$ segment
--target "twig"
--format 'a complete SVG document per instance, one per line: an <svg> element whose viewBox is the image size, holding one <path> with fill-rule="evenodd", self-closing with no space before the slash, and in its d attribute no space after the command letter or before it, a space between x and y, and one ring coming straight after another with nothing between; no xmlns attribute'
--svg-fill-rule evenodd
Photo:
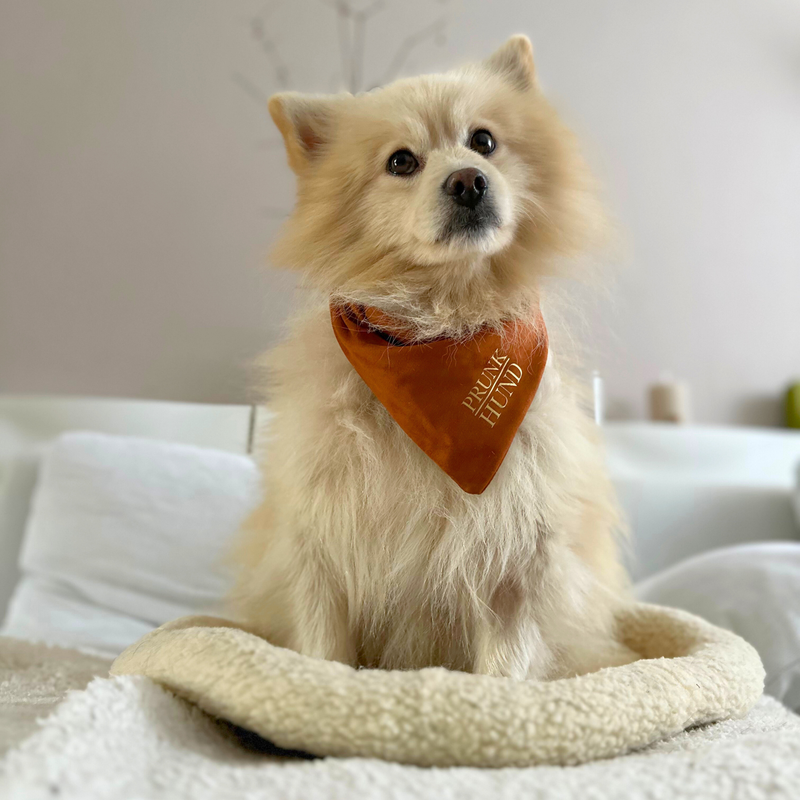
<svg viewBox="0 0 800 800"><path fill-rule="evenodd" d="M386 71L382 80L379 85L385 84L396 78L400 71L415 48L429 38L435 38L443 32L447 22L446 17L441 17L428 26L417 32L406 37L401 43L392 61Z"/></svg>
<svg viewBox="0 0 800 800"><path fill-rule="evenodd" d="M289 84L289 72L279 54L274 40L267 35L264 20L267 15L271 13L275 3L271 3L264 9L260 15L250 19L251 36L260 44L262 52L266 55L272 67L279 88L287 88Z"/></svg>
<svg viewBox="0 0 800 800"><path fill-rule="evenodd" d="M290 214L290 209L284 208L268 207L263 209L263 213L267 218L276 219L285 219Z"/></svg>
<svg viewBox="0 0 800 800"><path fill-rule="evenodd" d="M263 139L258 144L259 149L264 150L282 150L284 146L284 143L282 139Z"/></svg>
<svg viewBox="0 0 800 800"><path fill-rule="evenodd" d="M353 28L351 60L351 92L356 93L362 87L364 58L365 30L367 21L382 10L385 4L384 0L376 0L370 6L358 12L353 12L354 21Z"/></svg>
<svg viewBox="0 0 800 800"><path fill-rule="evenodd" d="M262 107L266 107L269 97L265 92L242 73L236 72L232 75L232 79L242 90Z"/></svg>
<svg viewBox="0 0 800 800"><path fill-rule="evenodd" d="M336 14L337 26L337 31L339 42L340 56L342 64L342 76L346 81L351 78L352 64L351 58L352 48L351 36L349 20L353 13L351 8L345 0L320 0L322 4L333 8Z"/></svg>

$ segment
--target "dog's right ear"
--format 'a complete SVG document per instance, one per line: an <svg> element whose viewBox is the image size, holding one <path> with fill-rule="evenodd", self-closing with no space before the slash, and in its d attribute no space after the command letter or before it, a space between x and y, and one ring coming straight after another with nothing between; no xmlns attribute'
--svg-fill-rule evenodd
<svg viewBox="0 0 800 800"><path fill-rule="evenodd" d="M332 96L303 94L294 92L286 92L274 95L269 99L268 109L273 120L283 136L285 143L289 165L298 174L304 171L330 139L332 128L334 111L338 101L336 97Z"/></svg>
<svg viewBox="0 0 800 800"><path fill-rule="evenodd" d="M511 37L494 53L483 62L486 67L493 71L506 77L521 89L525 90L535 85L536 79L532 45L527 36L519 34Z"/></svg>

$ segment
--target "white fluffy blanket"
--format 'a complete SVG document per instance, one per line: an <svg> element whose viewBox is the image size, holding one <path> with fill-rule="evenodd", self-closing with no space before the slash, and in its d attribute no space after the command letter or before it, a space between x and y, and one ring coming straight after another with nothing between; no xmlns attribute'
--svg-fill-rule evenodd
<svg viewBox="0 0 800 800"><path fill-rule="evenodd" d="M421 768L374 760L331 758L313 761L272 757L245 751L233 742L231 732L148 679L136 675L93 681L84 692L73 692L35 735L7 755L0 780L0 797L9 800L36 800L57 797L63 800L118 800L127 798L211 800L277 798L283 800L424 799L520 798L602 800L674 800L678 798L796 800L800 795L800 719L771 698L763 698L745 718L696 728L627 756L570 767L538 767L521 769Z"/></svg>

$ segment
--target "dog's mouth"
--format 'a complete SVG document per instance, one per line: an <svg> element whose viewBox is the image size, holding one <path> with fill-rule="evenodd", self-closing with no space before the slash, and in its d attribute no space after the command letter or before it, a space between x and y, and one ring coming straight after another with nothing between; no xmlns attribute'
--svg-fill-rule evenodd
<svg viewBox="0 0 800 800"><path fill-rule="evenodd" d="M450 209L448 218L436 240L440 243L447 244L455 242L462 242L466 244L479 242L492 232L500 228L502 224L500 216L492 202L484 202L474 208L456 206Z"/></svg>

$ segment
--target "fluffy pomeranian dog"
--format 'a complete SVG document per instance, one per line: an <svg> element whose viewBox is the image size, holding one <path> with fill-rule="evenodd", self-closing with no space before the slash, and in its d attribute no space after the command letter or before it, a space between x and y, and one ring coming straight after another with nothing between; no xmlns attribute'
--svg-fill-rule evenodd
<svg viewBox="0 0 800 800"><path fill-rule="evenodd" d="M563 257L578 254L597 229L600 217L573 137L540 92L529 39L516 35L487 60L446 74L403 80L365 94L324 96L283 93L270 98L269 110L284 138L290 166L297 175L297 204L273 253L275 263L302 271L318 300L296 316L288 339L269 355L272 420L264 465L266 500L247 522L234 553L240 576L230 601L240 621L275 644L356 666L409 669L433 666L518 679L546 679L583 673L636 658L614 639L615 609L626 600L626 580L617 553L618 514L594 424L582 407L580 392L550 350L539 387L494 478L480 495L466 492L412 441L350 364L332 329L330 306L376 309L401 327L411 342L466 341L483 331L503 329L538 314L543 276L553 274Z"/></svg>

